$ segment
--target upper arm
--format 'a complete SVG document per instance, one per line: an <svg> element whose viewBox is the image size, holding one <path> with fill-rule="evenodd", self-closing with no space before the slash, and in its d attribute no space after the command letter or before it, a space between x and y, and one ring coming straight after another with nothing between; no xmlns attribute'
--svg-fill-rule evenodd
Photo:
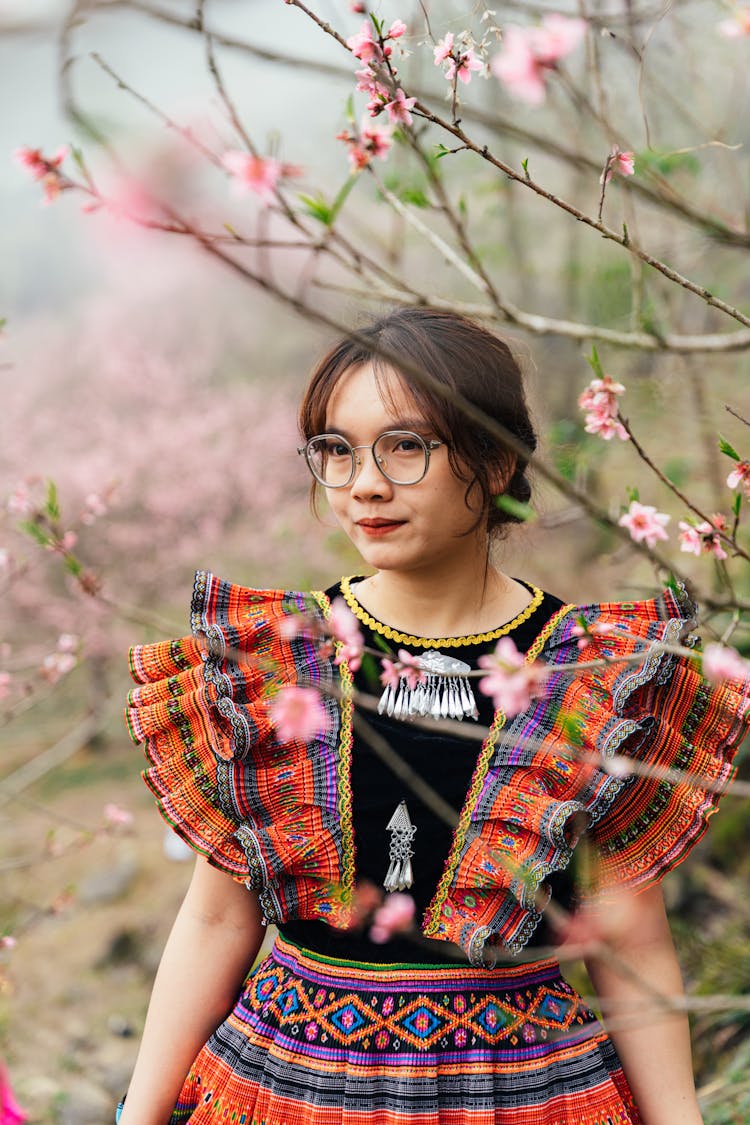
<svg viewBox="0 0 750 1125"><path fill-rule="evenodd" d="M191 881L182 908L203 925L218 925L234 931L241 931L256 938L259 947L264 933L262 914L256 893L224 872L211 865L202 856L198 856Z"/></svg>

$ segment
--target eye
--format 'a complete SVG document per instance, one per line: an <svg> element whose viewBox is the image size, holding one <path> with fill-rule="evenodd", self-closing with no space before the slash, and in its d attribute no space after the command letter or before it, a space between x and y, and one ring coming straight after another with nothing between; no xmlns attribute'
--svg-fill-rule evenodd
<svg viewBox="0 0 750 1125"><path fill-rule="evenodd" d="M393 448L394 452L407 453L413 453L422 450L422 444L415 438L405 434L394 441Z"/></svg>
<svg viewBox="0 0 750 1125"><path fill-rule="evenodd" d="M340 440L332 439L328 439L325 444L325 452L328 457L346 457L351 454L351 450L348 444Z"/></svg>

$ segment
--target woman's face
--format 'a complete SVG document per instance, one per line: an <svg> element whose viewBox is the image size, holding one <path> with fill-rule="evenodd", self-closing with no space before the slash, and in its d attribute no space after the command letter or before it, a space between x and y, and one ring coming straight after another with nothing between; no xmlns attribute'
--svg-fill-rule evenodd
<svg viewBox="0 0 750 1125"><path fill-rule="evenodd" d="M379 470L369 448L357 451L362 462L352 483L344 488L327 490L327 498L337 520L363 558L374 569L386 571L427 571L474 564L487 558L486 520L477 521L481 508L467 505L467 483L453 473L445 444L431 451L428 473L417 485L392 484ZM413 430L426 440L437 439L401 378L395 372L379 378L387 401L383 399L371 363L346 371L331 394L326 415L326 432L342 434L353 446L370 445L384 430ZM479 504L480 489L474 489L469 498Z"/></svg>

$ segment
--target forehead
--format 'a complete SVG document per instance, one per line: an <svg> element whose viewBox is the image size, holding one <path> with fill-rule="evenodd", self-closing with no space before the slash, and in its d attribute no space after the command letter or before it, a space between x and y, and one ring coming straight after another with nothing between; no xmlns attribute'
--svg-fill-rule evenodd
<svg viewBox="0 0 750 1125"><path fill-rule="evenodd" d="M342 428L348 423L350 427L357 422L383 422L386 426L392 423L402 423L406 420L412 421L425 420L425 415L402 376L391 367L376 368L369 362L349 369L342 374L330 394L326 410L326 425L336 423Z"/></svg>

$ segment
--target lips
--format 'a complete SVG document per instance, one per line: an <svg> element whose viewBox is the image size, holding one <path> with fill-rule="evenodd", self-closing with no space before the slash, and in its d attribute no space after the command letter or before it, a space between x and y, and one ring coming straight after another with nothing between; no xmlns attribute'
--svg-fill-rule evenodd
<svg viewBox="0 0 750 1125"><path fill-rule="evenodd" d="M406 521L389 520L382 518L377 518L367 519L356 521L356 525L366 534L372 536L384 535L399 528L404 525Z"/></svg>

